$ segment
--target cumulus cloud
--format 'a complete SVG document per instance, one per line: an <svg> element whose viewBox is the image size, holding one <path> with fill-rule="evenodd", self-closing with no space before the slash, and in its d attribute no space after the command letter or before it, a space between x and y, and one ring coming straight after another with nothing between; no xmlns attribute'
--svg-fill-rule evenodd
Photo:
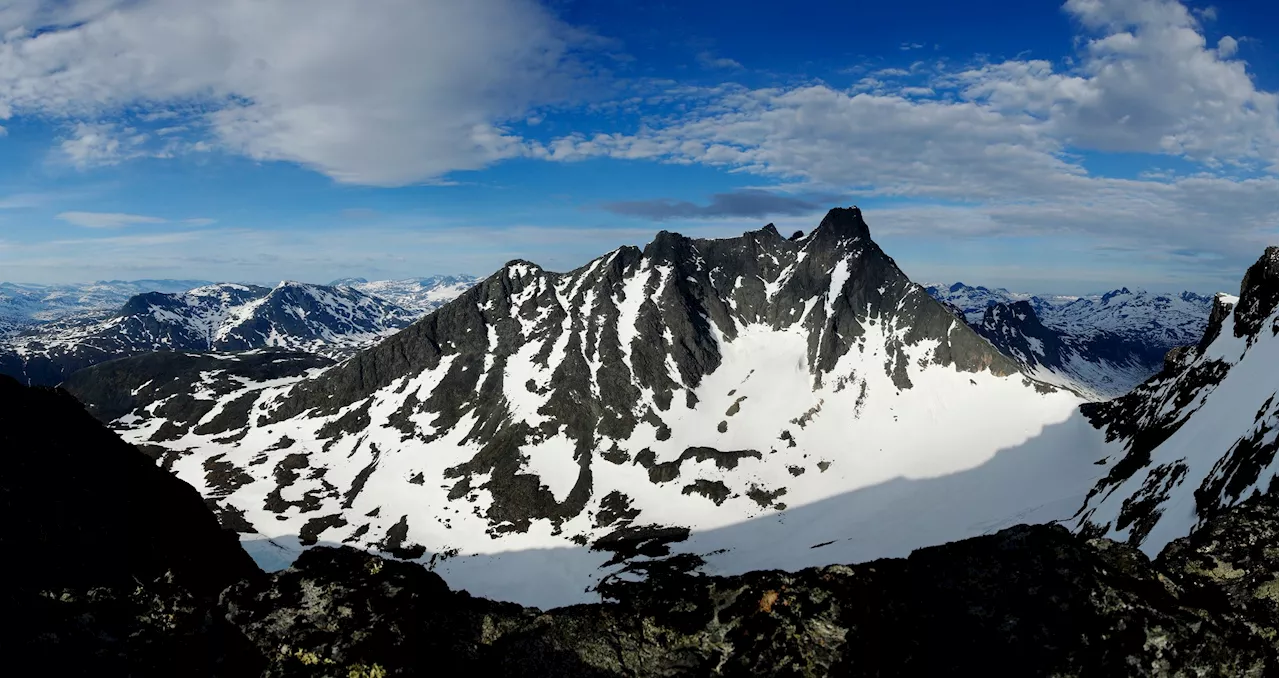
<svg viewBox="0 0 1280 678"><path fill-rule="evenodd" d="M744 189L732 192L715 194L707 205L698 205L693 202L664 199L610 202L602 205L605 210L620 215L637 217L658 221L677 219L710 219L730 217L739 218L762 218L778 215L808 215L833 201L829 198L806 199L758 189Z"/></svg>
<svg viewBox="0 0 1280 678"><path fill-rule="evenodd" d="M1008 61L967 71L956 76L965 96L1009 115L1024 114L1045 122L1045 133L1078 147L1107 151L1166 153L1202 162L1258 164L1274 169L1277 155L1277 95L1257 89L1242 61L1232 60L1236 40L1224 37L1216 48L1209 47L1194 16L1180 3L1167 0L1068 0L1064 8L1090 32L1075 72L1058 72L1046 61Z"/></svg>
<svg viewBox="0 0 1280 678"><path fill-rule="evenodd" d="M1178 3L1154 0L1070 1L1065 7L1089 33L1074 68L1060 71L1046 61L1014 60L958 71L935 71L928 85L946 96L927 97L922 89L876 81L874 87L837 88L822 84L766 89L729 88L687 92L689 115L650 121L632 134L569 135L534 151L542 157L565 161L598 156L711 165L847 195L908 197L918 203L946 202L946 210L910 212L920 234L987 235L1085 234L1100 241L1161 249L1171 242L1240 260L1256 257L1258 248L1275 240L1275 178L1257 176L1276 170L1277 94L1258 90L1241 63L1224 57L1204 40L1193 17ZM1081 150L1146 152L1185 158L1211 172L1121 180L1089 173L1077 154ZM696 213L698 205L660 204L661 213ZM906 228L901 218L891 228Z"/></svg>
<svg viewBox="0 0 1280 678"><path fill-rule="evenodd" d="M1227 59L1235 55L1238 50L1238 41L1230 36L1224 36L1218 41L1217 54L1220 59Z"/></svg>
<svg viewBox="0 0 1280 678"><path fill-rule="evenodd" d="M391 186L429 180L453 170L472 169L521 152L519 142L502 127L537 104L559 99L582 71L573 53L592 38L562 23L533 0L392 0L357 4L342 0L217 0L73 0L60 4L23 0L0 9L0 113L99 120L136 105L197 116L218 146L256 159L298 162L344 182ZM78 165L110 164L140 153L146 139L119 129L94 128L86 121L61 148Z"/></svg>
<svg viewBox="0 0 1280 678"><path fill-rule="evenodd" d="M150 155L143 147L149 136L133 128L123 127L109 123L81 123L74 124L70 135L61 141L59 146L66 159L78 168L85 169L90 167L115 165L125 160Z"/></svg>

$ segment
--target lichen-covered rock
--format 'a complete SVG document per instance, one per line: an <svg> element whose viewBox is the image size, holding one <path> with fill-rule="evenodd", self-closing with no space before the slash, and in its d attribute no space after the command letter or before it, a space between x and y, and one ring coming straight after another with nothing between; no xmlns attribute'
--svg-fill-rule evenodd
<svg viewBox="0 0 1280 678"><path fill-rule="evenodd" d="M1274 478L1267 494L1255 496L1228 510L1221 518L1211 521L1190 536L1170 543L1155 561L1157 567L1186 591L1185 598L1220 614L1237 616L1265 642L1274 647L1277 641L1278 572L1280 568L1277 537L1277 484Z"/></svg>
<svg viewBox="0 0 1280 678"><path fill-rule="evenodd" d="M222 610L272 661L271 676L345 676L352 666L377 666L388 675L414 676L470 670L513 676L892 676L984 674L1035 676L1275 676L1276 520L1273 494L1270 503L1254 499L1228 512L1192 538L1177 542L1154 563L1131 547L1108 540L1089 540L1058 526L1016 526L991 535L916 551L910 557L795 572L757 572L735 577L703 577L652 570L646 582L613 582L602 591L611 601L543 611L482 600L448 590L441 579L413 564L385 561L350 548L315 548L269 581L238 585L223 594Z"/></svg>

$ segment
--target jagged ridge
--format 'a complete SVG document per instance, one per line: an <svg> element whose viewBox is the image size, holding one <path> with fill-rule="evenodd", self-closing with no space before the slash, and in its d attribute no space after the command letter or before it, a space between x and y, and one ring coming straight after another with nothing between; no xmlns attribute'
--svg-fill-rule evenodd
<svg viewBox="0 0 1280 678"><path fill-rule="evenodd" d="M1277 254L1271 246L1244 276L1238 297L1218 294L1204 336L1197 346L1171 352L1162 371L1122 398L1083 407L1083 413L1121 450L1076 516L1084 531L1129 541L1152 553L1216 514L1274 483L1277 472Z"/></svg>
<svg viewBox="0 0 1280 678"><path fill-rule="evenodd" d="M558 585L501 594L567 602L615 570L678 549L695 568L709 552L728 553L729 546L693 545L709 529L774 515L875 485L969 469L1026 442L1041 428L1070 416L1079 398L1024 379L1014 363L911 281L872 240L860 210L836 208L809 235L785 240L771 226L725 240L697 240L662 231L644 248L622 247L568 274L555 274L517 260L412 326L321 374L228 393L202 395L178 417L165 414L179 399L141 401L116 424L132 440L164 449L156 453L176 474L198 484L243 533L251 551L271 560L325 540L355 544L432 564L452 578L481 577L485 567L505 568L500 554L514 549L592 546L584 558L567 551ZM1025 510L1022 499L1003 498L981 508L979 516L941 529L921 524L886 542L851 540L854 520L821 523L803 543L804 564L904 553L910 547L979 533L985 523ZM714 556L716 565L740 571L756 557ZM722 538L747 549L753 540L725 532ZM239 413L213 424L211 417L225 410ZM840 543L819 551L806 548L821 542Z"/></svg>

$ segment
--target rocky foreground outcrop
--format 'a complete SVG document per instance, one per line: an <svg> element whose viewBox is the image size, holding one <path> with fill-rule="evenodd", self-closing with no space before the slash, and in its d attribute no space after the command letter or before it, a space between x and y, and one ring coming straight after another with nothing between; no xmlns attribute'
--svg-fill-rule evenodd
<svg viewBox="0 0 1280 678"><path fill-rule="evenodd" d="M236 581L263 576L231 533L223 531L199 494L100 424L66 391L27 387L0 375L0 551L5 561L5 579L0 591L0 643L6 675L24 675L14 667L32 667L38 675L173 675L174 666L199 666L181 675L235 675L245 667L234 662L255 654L234 649L244 645L244 636L213 611L219 592Z"/></svg>
<svg viewBox="0 0 1280 678"><path fill-rule="evenodd" d="M0 434L5 462L0 468L0 542L11 566L0 611L6 667L16 675L169 676L453 676L462 671L515 676L869 676L982 674L1036 676L1273 676L1277 670L1277 487L1225 511L1190 537L1175 541L1154 561L1128 546L1104 539L1087 540L1055 525L1017 526L994 534L917 551L909 557L855 565L722 577L652 574L646 582L613 581L601 588L602 602L544 611L452 592L439 576L414 563L386 560L354 549L319 546L303 553L292 568L269 576L257 571L191 490L100 425L64 392L23 387L6 378L0 381Z"/></svg>

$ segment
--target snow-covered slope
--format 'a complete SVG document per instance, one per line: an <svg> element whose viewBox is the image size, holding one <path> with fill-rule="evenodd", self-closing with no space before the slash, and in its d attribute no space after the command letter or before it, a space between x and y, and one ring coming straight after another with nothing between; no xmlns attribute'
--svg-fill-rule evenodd
<svg viewBox="0 0 1280 678"><path fill-rule="evenodd" d="M594 583L656 567L697 567L719 573L865 560L982 533L1018 522L1069 517L1102 472L1085 450L1101 448L1101 435L1076 413L1080 397L1025 379L1015 364L907 278L871 238L860 211L834 209L810 235L790 242L771 227L726 240L695 240L662 231L644 250L625 246L563 275L517 260L400 333L334 367L287 384L165 393L144 369L125 365L135 409L115 422L130 441L163 448L161 462L240 520L245 546L263 564L286 564L306 543L341 542L421 561L472 592L545 606L591 599ZM198 422L173 413L205 410Z"/></svg>
<svg viewBox="0 0 1280 678"><path fill-rule="evenodd" d="M1107 475L1091 492L1077 523L1090 532L1129 542L1151 555L1229 506L1276 483L1278 351L1277 298L1277 249L1272 246L1246 273L1238 296L1218 295L1207 330L1197 345L1172 354L1161 373L1120 399L1083 408L1093 423L1106 431L1110 453Z"/></svg>
<svg viewBox="0 0 1280 678"><path fill-rule="evenodd" d="M1040 379L1072 389L1093 399L1106 399L1123 394L1159 371L1168 350L1196 343L1203 333L1213 298L1186 291L1176 295L1133 292L1126 288L1094 296L1032 295L957 283L949 286L932 284L925 287L932 296L962 312L971 325ZM1042 355L1035 351L1038 342L1061 347L1058 355Z"/></svg>
<svg viewBox="0 0 1280 678"><path fill-rule="evenodd" d="M144 280L124 281L115 280L81 284L46 285L0 282L0 337L18 330L43 323L77 317L103 317L117 310L132 296L149 292L180 292L211 283L197 280Z"/></svg>
<svg viewBox="0 0 1280 678"><path fill-rule="evenodd" d="M435 276L394 280L369 281L363 278L344 278L331 282L330 286L346 286L389 301L407 310L421 314L428 313L457 297L480 281L478 277L465 275L439 275Z"/></svg>
<svg viewBox="0 0 1280 678"><path fill-rule="evenodd" d="M0 371L27 383L56 384L75 370L118 357L159 350L232 351L269 347L307 351L333 356L347 355L409 324L416 315L393 304L349 288L283 282L274 288L228 283L203 286L178 294L152 292L131 297L116 313L106 318L72 318L31 328L0 342Z"/></svg>

